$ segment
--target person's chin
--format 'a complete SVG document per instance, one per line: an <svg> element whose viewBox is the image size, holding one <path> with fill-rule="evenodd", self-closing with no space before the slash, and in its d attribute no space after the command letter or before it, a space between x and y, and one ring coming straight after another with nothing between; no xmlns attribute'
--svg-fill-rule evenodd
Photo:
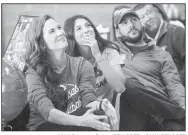
<svg viewBox="0 0 188 135"><path fill-rule="evenodd" d="M69 44L63 44L58 47L56 48L59 49L64 49L69 46L67 45Z"/></svg>
<svg viewBox="0 0 188 135"><path fill-rule="evenodd" d="M140 39L139 34L135 36L130 36L129 38L129 42L134 43L138 42Z"/></svg>
<svg viewBox="0 0 188 135"><path fill-rule="evenodd" d="M137 34L135 34L131 36L130 37L129 35L130 39L134 40L138 38L139 36L138 32Z"/></svg>

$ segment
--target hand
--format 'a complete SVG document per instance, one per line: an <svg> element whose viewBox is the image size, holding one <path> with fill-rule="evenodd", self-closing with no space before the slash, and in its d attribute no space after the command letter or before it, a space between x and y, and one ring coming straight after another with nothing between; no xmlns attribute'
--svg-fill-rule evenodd
<svg viewBox="0 0 188 135"><path fill-rule="evenodd" d="M108 117L112 126L118 123L118 121L119 121L117 116L116 111L115 109L109 101L108 99L103 99L101 107L102 109Z"/></svg>
<svg viewBox="0 0 188 135"><path fill-rule="evenodd" d="M78 125L80 126L89 127L99 130L110 130L110 125L107 123L102 122L103 120L107 120L108 119L107 116L103 115L104 116L100 115L101 116L97 115L94 115L93 112L96 111L97 108L91 108L93 109L89 109L83 116L79 117L79 123Z"/></svg>
<svg viewBox="0 0 188 135"><path fill-rule="evenodd" d="M99 54L101 54L99 49L98 44L96 39L90 36L89 37L85 37L82 39L84 43L84 45L89 46L91 49L92 53L94 57Z"/></svg>

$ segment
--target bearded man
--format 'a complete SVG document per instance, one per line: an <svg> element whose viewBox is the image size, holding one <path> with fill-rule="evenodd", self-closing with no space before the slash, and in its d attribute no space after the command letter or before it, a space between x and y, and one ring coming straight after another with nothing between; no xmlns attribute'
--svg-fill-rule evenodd
<svg viewBox="0 0 188 135"><path fill-rule="evenodd" d="M120 101L120 130L149 130L149 126L156 121L157 121L161 128L157 130L185 130L185 88L182 84L176 67L170 54L157 46L155 41L153 39L152 41L144 39L145 35L144 27L143 27L139 18L135 11L127 7L120 6L115 8L113 15L113 21L114 35L116 40L120 47L120 51L125 58L124 61L124 67L121 68L125 77L125 84L126 90L121 94ZM155 126L154 125L152 130L154 130Z"/></svg>

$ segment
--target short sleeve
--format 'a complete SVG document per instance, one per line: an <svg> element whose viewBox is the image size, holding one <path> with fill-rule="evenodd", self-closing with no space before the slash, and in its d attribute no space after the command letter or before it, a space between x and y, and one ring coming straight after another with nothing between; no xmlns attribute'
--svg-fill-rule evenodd
<svg viewBox="0 0 188 135"><path fill-rule="evenodd" d="M127 55L120 55L118 51L114 49L110 48L106 48L108 49L105 49L103 53L102 54L102 55L104 59L109 61L111 66L119 65L123 65L124 64L124 60L126 56Z"/></svg>

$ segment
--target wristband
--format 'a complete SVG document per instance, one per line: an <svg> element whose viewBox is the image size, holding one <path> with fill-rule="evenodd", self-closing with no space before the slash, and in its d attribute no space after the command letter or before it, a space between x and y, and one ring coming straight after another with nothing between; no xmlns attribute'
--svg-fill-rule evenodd
<svg viewBox="0 0 188 135"><path fill-rule="evenodd" d="M101 100L99 106L99 110L102 111L103 111L102 108L102 104L103 100Z"/></svg>

